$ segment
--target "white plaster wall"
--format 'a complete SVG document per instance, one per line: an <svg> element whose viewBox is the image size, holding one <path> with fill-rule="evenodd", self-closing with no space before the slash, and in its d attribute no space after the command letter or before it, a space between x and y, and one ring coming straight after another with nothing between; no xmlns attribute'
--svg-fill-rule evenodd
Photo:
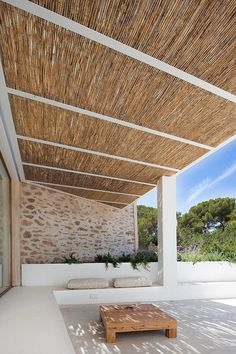
<svg viewBox="0 0 236 354"><path fill-rule="evenodd" d="M158 264L156 263L150 263L149 267L149 271L144 269L143 267L139 267L139 270L134 271L129 263L123 263L119 268L115 268L110 264L107 271L106 269L104 263L86 263L82 264L22 264L22 286L43 286L48 285L59 286L63 286L72 278L100 277L105 278L111 281L113 278L127 276L136 276L140 275L149 277L153 282L157 282ZM225 262L203 262L194 264L189 262L178 262L177 266L178 282L202 282L206 281L213 282L219 282L236 281L236 264Z"/></svg>

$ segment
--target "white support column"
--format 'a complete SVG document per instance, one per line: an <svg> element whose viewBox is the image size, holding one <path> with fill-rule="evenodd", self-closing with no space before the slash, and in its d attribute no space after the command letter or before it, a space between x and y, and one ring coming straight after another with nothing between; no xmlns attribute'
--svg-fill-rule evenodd
<svg viewBox="0 0 236 354"><path fill-rule="evenodd" d="M158 281L159 285L170 288L171 287L175 287L177 283L177 251L176 228L176 176L164 176L159 179L157 187L158 189Z"/></svg>
<svg viewBox="0 0 236 354"><path fill-rule="evenodd" d="M136 200L133 204L134 218L134 223L135 239L135 251L139 250L138 249L139 244L138 231L138 224L137 209L137 203Z"/></svg>

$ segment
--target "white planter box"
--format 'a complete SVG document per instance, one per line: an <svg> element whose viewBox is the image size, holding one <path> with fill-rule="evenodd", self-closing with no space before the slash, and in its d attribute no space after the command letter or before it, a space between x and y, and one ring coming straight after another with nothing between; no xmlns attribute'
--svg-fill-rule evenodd
<svg viewBox="0 0 236 354"><path fill-rule="evenodd" d="M115 268L110 264L107 271L103 263L67 264L22 264L22 286L65 286L69 279L76 278L99 277L105 278L110 281L114 278L127 276L145 276L149 278L154 282L157 282L158 264L154 262L149 264L150 271L145 270L141 265L138 271L133 269L129 263L122 263L119 268ZM177 262L177 278L179 283L186 282L219 282L236 281L236 264L232 264L227 262L199 262L194 265L190 262Z"/></svg>
<svg viewBox="0 0 236 354"><path fill-rule="evenodd" d="M149 278L154 282L157 281L157 262L149 263L149 271L140 266L138 271L133 269L130 263L122 263L118 268L114 268L111 264L106 271L105 263L95 263L71 264L22 264L22 285L25 286L65 286L70 279L77 278L101 277L112 281L113 278L129 276L145 276Z"/></svg>

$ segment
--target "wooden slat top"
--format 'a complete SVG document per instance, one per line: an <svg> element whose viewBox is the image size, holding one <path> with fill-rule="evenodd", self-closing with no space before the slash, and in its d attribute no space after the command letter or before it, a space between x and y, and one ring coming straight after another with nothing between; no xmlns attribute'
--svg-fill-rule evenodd
<svg viewBox="0 0 236 354"><path fill-rule="evenodd" d="M152 322L171 323L176 323L176 320L163 311L159 309L159 308L152 304L140 304L136 305L136 304L129 305L116 305L100 306L100 313L103 319L103 323L105 321L106 325L111 326L114 324L119 325L127 325L148 323Z"/></svg>

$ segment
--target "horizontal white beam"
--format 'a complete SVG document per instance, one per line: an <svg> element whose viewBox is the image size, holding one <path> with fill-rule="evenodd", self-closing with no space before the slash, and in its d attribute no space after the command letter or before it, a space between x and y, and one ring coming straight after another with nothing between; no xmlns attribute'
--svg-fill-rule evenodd
<svg viewBox="0 0 236 354"><path fill-rule="evenodd" d="M19 179L23 180L25 179L24 172L21 161L21 158L17 141L15 129L12 116L9 100L8 93L7 94L5 79L2 64L0 59L0 86L1 90L0 97L0 117L1 123L0 127L1 131L0 138L1 136L1 140L0 147L3 143L5 145L0 149L3 149L4 156L7 160L6 163L9 169L9 174L10 172L12 178L19 180Z"/></svg>
<svg viewBox="0 0 236 354"><path fill-rule="evenodd" d="M154 184L132 180L121 178L110 176L96 174L85 172L80 171L76 170L66 169L57 167L49 166L38 164L23 162L23 165L27 166L36 167L40 168L53 170L60 171L68 173L72 173L77 174L89 176L102 178L115 180L132 183L137 184L146 185L154 187L156 185Z"/></svg>
<svg viewBox="0 0 236 354"><path fill-rule="evenodd" d="M183 71L162 61L131 47L109 37L91 29L65 17L36 4L26 0L2 0L5 2L43 19L75 33L112 49L148 65L180 79L200 88L225 99L234 103L236 103L236 96L220 88Z"/></svg>
<svg viewBox="0 0 236 354"><path fill-rule="evenodd" d="M142 165L150 167L155 168L173 171L176 172L180 170L178 169L162 165L160 165L143 161L137 160L132 159L115 155L100 152L92 150L77 147L53 142L35 138L19 135L17 135L18 140L19 139L42 144L65 149L79 152L86 153L94 155L118 160Z"/></svg>
<svg viewBox="0 0 236 354"><path fill-rule="evenodd" d="M37 183L50 186L60 187L73 189L89 191L96 192L107 193L109 194L122 195L136 197L140 197L140 195L127 193L124 193L113 191L100 190L98 189L88 188L71 185L67 185L54 183L44 182L35 182ZM28 182L34 182L36 181L30 180L25 180Z"/></svg>
<svg viewBox="0 0 236 354"><path fill-rule="evenodd" d="M195 146L201 148L209 150L214 149L211 146L187 139L181 137L166 133L146 127L141 126L125 121L88 110L83 109L57 101L46 98L11 88L7 88L8 93L14 95L31 100L56 107L92 117L101 120L120 125L128 128L151 134L157 136L187 144Z"/></svg>
<svg viewBox="0 0 236 354"><path fill-rule="evenodd" d="M127 205L132 204L135 202L129 203L114 202L110 201L100 200L89 198L81 197L77 195L73 194L72 193L59 190L57 190L53 188L43 185L40 185L39 182L33 182L25 180L24 183L30 184L35 186L40 187L56 192L63 194L73 196L71 197L83 199L87 201L93 201L97 203L107 203L116 204Z"/></svg>

